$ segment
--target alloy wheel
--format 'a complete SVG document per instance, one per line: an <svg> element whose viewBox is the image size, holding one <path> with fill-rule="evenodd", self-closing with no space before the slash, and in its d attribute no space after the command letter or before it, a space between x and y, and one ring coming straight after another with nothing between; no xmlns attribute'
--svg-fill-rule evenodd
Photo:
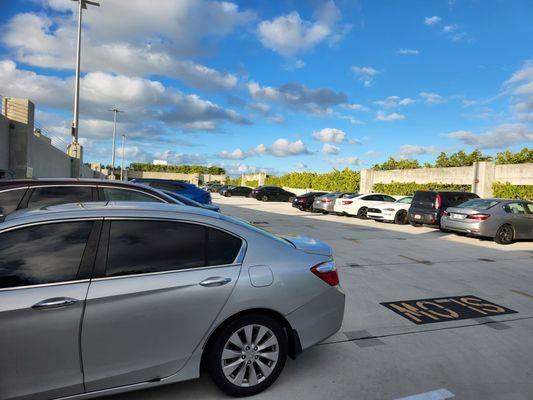
<svg viewBox="0 0 533 400"><path fill-rule="evenodd" d="M238 329L226 342L222 351L221 362L223 372L228 381L239 387L249 387L254 386L264 381L274 370L279 358L279 344L276 335L268 328L259 324L251 324Z"/></svg>

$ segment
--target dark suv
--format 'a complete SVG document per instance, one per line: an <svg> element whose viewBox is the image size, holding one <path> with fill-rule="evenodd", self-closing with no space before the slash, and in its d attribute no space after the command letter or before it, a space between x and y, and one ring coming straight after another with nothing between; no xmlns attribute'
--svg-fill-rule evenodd
<svg viewBox="0 0 533 400"><path fill-rule="evenodd" d="M114 181L87 179L79 179L59 178L57 179L28 179L0 180L0 215L6 216L17 210L29 208L40 208L60 204L99 201L125 201L154 202L180 204L185 203L160 191L143 185ZM219 206L203 205L196 203L199 207L217 211Z"/></svg>
<svg viewBox="0 0 533 400"><path fill-rule="evenodd" d="M309 192L296 197L293 199L292 206L302 211L308 211L313 209L313 205L315 198L324 195L328 192Z"/></svg>
<svg viewBox="0 0 533 400"><path fill-rule="evenodd" d="M416 191L413 197L411 205L408 214L409 223L413 226L417 227L424 224L429 225L434 225L439 226L441 217L446 208L453 207L475 198L479 198L478 194L465 192L431 191Z"/></svg>
<svg viewBox="0 0 533 400"><path fill-rule="evenodd" d="M252 190L250 195L258 200L265 201L291 201L296 195L281 188L273 186L260 186Z"/></svg>

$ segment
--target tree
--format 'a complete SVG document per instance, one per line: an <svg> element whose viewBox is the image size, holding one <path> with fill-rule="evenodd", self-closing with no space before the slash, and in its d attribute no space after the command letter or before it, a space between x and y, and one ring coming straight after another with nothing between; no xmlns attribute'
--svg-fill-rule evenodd
<svg viewBox="0 0 533 400"><path fill-rule="evenodd" d="M526 147L517 153L512 153L511 151L507 150L503 152L498 152L496 158L496 164L512 164L529 163L533 163L533 148L530 149Z"/></svg>
<svg viewBox="0 0 533 400"><path fill-rule="evenodd" d="M388 160L381 164L375 164L373 167L374 170L382 170L405 169L413 169L422 168L417 160L409 159L403 159L397 160L390 156Z"/></svg>

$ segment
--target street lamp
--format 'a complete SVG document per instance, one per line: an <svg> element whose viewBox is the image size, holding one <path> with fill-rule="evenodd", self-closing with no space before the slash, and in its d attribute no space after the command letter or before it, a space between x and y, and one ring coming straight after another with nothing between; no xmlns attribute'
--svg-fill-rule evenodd
<svg viewBox="0 0 533 400"><path fill-rule="evenodd" d="M122 134L122 149L121 153L122 157L121 162L121 167L120 180L123 181L124 173L124 163L125 153L124 155L125 147L125 134Z"/></svg>
<svg viewBox="0 0 533 400"><path fill-rule="evenodd" d="M77 42L75 84L74 112L74 116L71 129L72 141L74 144L78 144L78 132L79 110L79 97L80 75L80 64L81 42L82 9L87 9L87 5L98 6L99 8L100 4L96 2L88 0L71 0L78 2L78 21Z"/></svg>
<svg viewBox="0 0 533 400"><path fill-rule="evenodd" d="M112 172L114 176L115 162L115 151L116 133L116 129L117 113L121 112L125 112L120 110L115 107L114 109L108 110L113 112L113 124L112 145L112 164L111 162Z"/></svg>

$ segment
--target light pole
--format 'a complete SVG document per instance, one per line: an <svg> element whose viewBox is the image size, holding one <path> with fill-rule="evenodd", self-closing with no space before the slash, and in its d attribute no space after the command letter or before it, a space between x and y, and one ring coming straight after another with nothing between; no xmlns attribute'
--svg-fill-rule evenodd
<svg viewBox="0 0 533 400"><path fill-rule="evenodd" d="M124 173L123 175L124 169L124 160L125 156L124 152L125 148L125 134L122 134L122 149L121 153L122 157L121 162L121 167L120 180L123 181L123 179Z"/></svg>
<svg viewBox="0 0 533 400"><path fill-rule="evenodd" d="M82 10L87 8L87 4L99 7L101 5L96 2L88 0L71 0L78 2L78 19L77 42L76 62L75 83L74 110L73 122L71 127L72 143L77 144L78 142L78 133L79 111L79 98L80 76L80 66L81 44L81 36L82 14Z"/></svg>
<svg viewBox="0 0 533 400"><path fill-rule="evenodd" d="M111 162L112 172L114 176L115 162L115 152L116 132L116 128L117 114L120 112L124 112L116 108L112 108L114 109L108 110L113 112L113 124L112 145L112 164Z"/></svg>

